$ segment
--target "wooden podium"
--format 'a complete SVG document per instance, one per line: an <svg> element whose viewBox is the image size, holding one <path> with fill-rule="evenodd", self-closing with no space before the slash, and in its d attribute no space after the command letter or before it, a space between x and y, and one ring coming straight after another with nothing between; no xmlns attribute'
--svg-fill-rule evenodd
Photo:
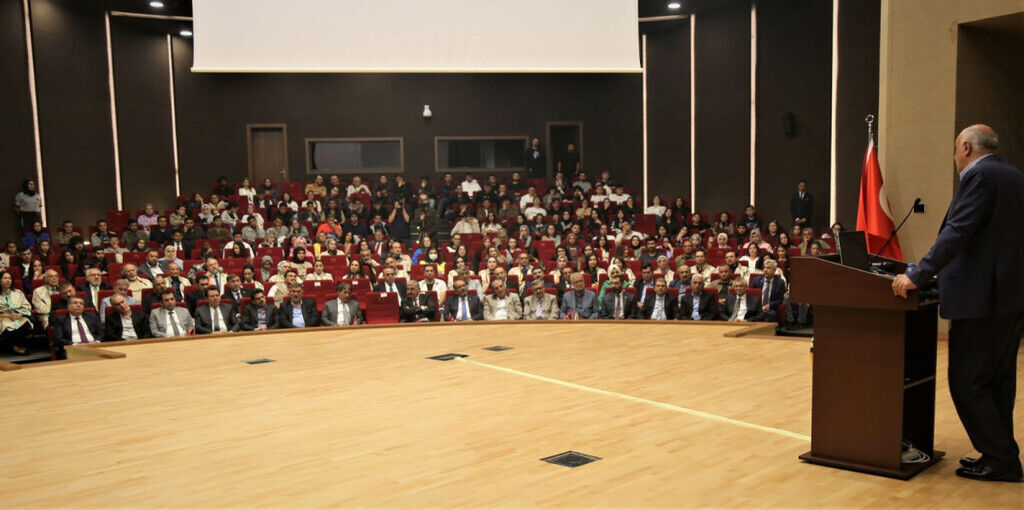
<svg viewBox="0 0 1024 510"><path fill-rule="evenodd" d="M814 346L811 450L799 457L807 462L907 480L937 462L945 453L933 449L936 382L937 300L920 300L916 290L905 299L894 295L891 288L892 278L841 265L835 256L799 257L791 259L791 303L808 303L814 306ZM928 463L901 464L901 444L904 439L932 457ZM899 272L906 266L902 262L892 261Z"/></svg>

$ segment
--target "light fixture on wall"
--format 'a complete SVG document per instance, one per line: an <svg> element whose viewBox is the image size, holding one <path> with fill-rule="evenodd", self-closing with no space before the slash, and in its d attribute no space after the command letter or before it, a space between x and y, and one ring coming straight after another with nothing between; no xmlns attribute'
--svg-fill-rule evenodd
<svg viewBox="0 0 1024 510"><path fill-rule="evenodd" d="M179 32L180 36L187 37L191 37L193 34L192 30L184 29Z"/></svg>
<svg viewBox="0 0 1024 510"><path fill-rule="evenodd" d="M149 2L149 5L154 8L162 8L165 6L163 2L159 1L153 1Z"/></svg>
<svg viewBox="0 0 1024 510"><path fill-rule="evenodd" d="M423 109L422 116L425 118L431 118L432 116L433 115L429 104L425 104Z"/></svg>
<svg viewBox="0 0 1024 510"><path fill-rule="evenodd" d="M669 2L667 6L668 8L673 10L677 10L681 8L681 3L679 2Z"/></svg>

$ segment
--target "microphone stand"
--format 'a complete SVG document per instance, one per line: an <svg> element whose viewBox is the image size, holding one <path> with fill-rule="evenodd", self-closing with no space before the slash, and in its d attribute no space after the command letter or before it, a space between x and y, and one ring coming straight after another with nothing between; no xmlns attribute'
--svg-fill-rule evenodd
<svg viewBox="0 0 1024 510"><path fill-rule="evenodd" d="M916 198L913 205L900 223L891 233L889 237L880 250L875 255L869 264L869 268L875 264L881 255L888 246L897 233L907 221L916 208L921 203L921 198Z"/></svg>

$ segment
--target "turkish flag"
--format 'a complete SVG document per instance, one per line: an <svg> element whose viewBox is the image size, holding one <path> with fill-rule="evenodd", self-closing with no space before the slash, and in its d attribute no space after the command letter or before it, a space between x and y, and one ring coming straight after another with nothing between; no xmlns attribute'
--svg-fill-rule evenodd
<svg viewBox="0 0 1024 510"><path fill-rule="evenodd" d="M877 156L877 150L873 139L869 142L863 163L862 176L860 190L858 214L856 227L858 231L865 231L868 252L873 254L879 252L895 228L895 224L892 218L888 201L883 185L883 181ZM903 257L898 238L894 236L892 240L881 254L882 256L902 261Z"/></svg>

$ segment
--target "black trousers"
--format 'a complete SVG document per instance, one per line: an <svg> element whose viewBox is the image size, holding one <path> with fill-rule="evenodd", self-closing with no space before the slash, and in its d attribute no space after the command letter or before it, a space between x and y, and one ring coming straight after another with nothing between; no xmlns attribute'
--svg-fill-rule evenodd
<svg viewBox="0 0 1024 510"><path fill-rule="evenodd" d="M959 416L974 447L988 463L998 467L1019 467L1019 448L1014 439L1013 412L1016 389L1017 356L1021 336L1024 331L1024 312L978 319L952 320L949 336L949 360L948 373L950 392Z"/></svg>

